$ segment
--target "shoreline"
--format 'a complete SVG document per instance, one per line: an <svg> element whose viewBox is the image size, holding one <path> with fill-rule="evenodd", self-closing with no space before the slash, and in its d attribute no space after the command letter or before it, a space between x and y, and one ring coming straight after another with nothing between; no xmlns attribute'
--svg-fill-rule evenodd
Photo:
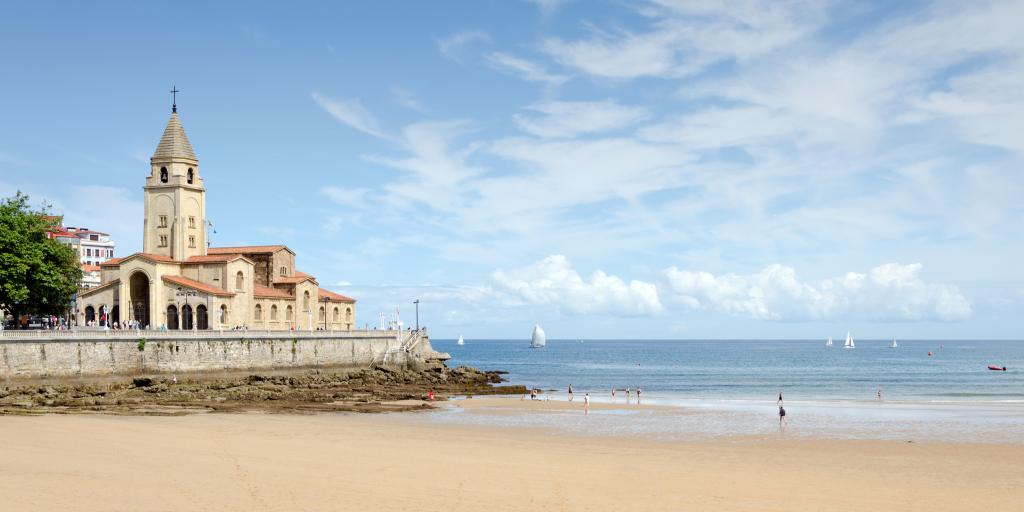
<svg viewBox="0 0 1024 512"><path fill-rule="evenodd" d="M0 491L9 507L16 510L89 509L120 510L468 510L681 510L913 510L946 511L1014 509L1024 482L1024 449L1023 445L742 437L701 440L665 440L623 437L594 437L566 431L555 435L540 430L433 423L423 414L279 414L247 413L171 417L62 415L0 417L0 436L9 441L0 470Z"/></svg>

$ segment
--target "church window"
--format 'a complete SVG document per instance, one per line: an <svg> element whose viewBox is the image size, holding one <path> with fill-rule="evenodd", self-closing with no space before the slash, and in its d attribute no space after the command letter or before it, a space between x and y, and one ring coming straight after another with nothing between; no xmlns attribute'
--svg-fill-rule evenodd
<svg viewBox="0 0 1024 512"><path fill-rule="evenodd" d="M287 268L283 266L281 266L279 272L281 277L283 277L287 276Z"/></svg>
<svg viewBox="0 0 1024 512"><path fill-rule="evenodd" d="M224 324L228 323L228 309L226 305L221 305L220 308L220 321L223 325Z"/></svg>
<svg viewBox="0 0 1024 512"><path fill-rule="evenodd" d="M167 215L159 215L159 223L158 227L162 228L166 228L168 224L167 223Z"/></svg>
<svg viewBox="0 0 1024 512"><path fill-rule="evenodd" d="M190 248L194 248L196 247L195 236L189 236L189 246Z"/></svg>
<svg viewBox="0 0 1024 512"><path fill-rule="evenodd" d="M319 309L319 315L318 317L320 321L324 321L326 318L325 314L326 315L325 309L322 305Z"/></svg>
<svg viewBox="0 0 1024 512"><path fill-rule="evenodd" d="M167 247L168 245L168 239L167 235L160 235L159 240L159 247Z"/></svg>
<svg viewBox="0 0 1024 512"><path fill-rule="evenodd" d="M346 321L348 322L352 322L352 311L351 307L347 307L346 310Z"/></svg>
<svg viewBox="0 0 1024 512"><path fill-rule="evenodd" d="M274 321L276 321L278 317L278 308L275 304L271 306L270 315L270 319Z"/></svg>
<svg viewBox="0 0 1024 512"><path fill-rule="evenodd" d="M256 304L254 310L254 319L258 321L262 320L262 307L260 304Z"/></svg>
<svg viewBox="0 0 1024 512"><path fill-rule="evenodd" d="M244 287L244 275L242 271L238 271L236 274L236 279L235 286L237 291L243 291Z"/></svg>
<svg viewBox="0 0 1024 512"><path fill-rule="evenodd" d="M293 309L291 305L288 305L286 309L286 320L290 320L289 321L293 319Z"/></svg>
<svg viewBox="0 0 1024 512"><path fill-rule="evenodd" d="M196 225L195 218L194 216L189 216L188 220L189 228L194 229L195 229Z"/></svg>
<svg viewBox="0 0 1024 512"><path fill-rule="evenodd" d="M310 295L309 291L305 291L303 297L303 310L305 311L309 311L310 309Z"/></svg>
<svg viewBox="0 0 1024 512"><path fill-rule="evenodd" d="M187 173L187 183L189 184L193 184L194 178L194 172L192 168L188 168Z"/></svg>
<svg viewBox="0 0 1024 512"><path fill-rule="evenodd" d="M168 171L166 167L161 167L160 172L160 179L161 183L167 183L168 181Z"/></svg>
<svg viewBox="0 0 1024 512"><path fill-rule="evenodd" d="M336 322L340 320L340 313L339 309L336 305L333 310L333 321Z"/></svg>

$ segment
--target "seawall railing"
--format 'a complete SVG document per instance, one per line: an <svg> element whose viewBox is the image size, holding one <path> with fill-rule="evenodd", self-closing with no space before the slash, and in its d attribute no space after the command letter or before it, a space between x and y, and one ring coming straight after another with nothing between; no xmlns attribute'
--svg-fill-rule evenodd
<svg viewBox="0 0 1024 512"><path fill-rule="evenodd" d="M140 330L86 329L74 329L70 330L0 330L0 342L33 342L50 341L54 342L105 339L113 340L164 339L305 339L329 339L346 338L350 339L385 338L414 340L418 343L420 337L417 333L409 331L387 330L314 331L302 330L259 330L255 329L239 330Z"/></svg>

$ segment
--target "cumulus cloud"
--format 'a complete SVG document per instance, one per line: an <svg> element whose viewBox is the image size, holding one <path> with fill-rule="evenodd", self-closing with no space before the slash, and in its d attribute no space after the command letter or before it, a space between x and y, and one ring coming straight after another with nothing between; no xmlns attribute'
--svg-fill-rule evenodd
<svg viewBox="0 0 1024 512"><path fill-rule="evenodd" d="M526 109L543 115L536 116L514 115L514 121L524 131L540 137L572 137L580 134L604 132L621 128L634 124L648 115L648 110L641 107L624 106L610 100L595 102L549 101L531 105Z"/></svg>
<svg viewBox="0 0 1024 512"><path fill-rule="evenodd" d="M632 280L627 283L622 279L599 270L593 273L589 279L583 279L564 255L552 255L528 266L508 271L498 270L491 274L497 289L526 304L554 305L561 310L573 314L607 314L617 316L640 316L657 314L663 310L658 294L657 288L654 284L636 280Z"/></svg>
<svg viewBox="0 0 1024 512"><path fill-rule="evenodd" d="M955 285L925 282L920 276L921 264L903 264L890 263L875 267L866 273L853 272L815 284L801 282L792 267L775 264L749 275L727 274L717 276L710 273L681 270L673 266L664 272L675 299L689 308L714 310L728 314L766 320L800 321L809 320L838 320L850 318L886 321L953 321L965 319L971 315L971 304Z"/></svg>

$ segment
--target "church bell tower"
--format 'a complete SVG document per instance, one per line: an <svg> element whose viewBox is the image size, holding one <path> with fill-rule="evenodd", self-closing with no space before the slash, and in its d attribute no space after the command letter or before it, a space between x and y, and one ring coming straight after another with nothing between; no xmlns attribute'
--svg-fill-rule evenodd
<svg viewBox="0 0 1024 512"><path fill-rule="evenodd" d="M182 262L192 256L206 255L205 204L205 189L199 173L198 161L178 117L175 99L172 108L172 113L157 147L151 159L151 172L146 180L144 188L144 252L166 256ZM172 93L178 92L175 88Z"/></svg>

